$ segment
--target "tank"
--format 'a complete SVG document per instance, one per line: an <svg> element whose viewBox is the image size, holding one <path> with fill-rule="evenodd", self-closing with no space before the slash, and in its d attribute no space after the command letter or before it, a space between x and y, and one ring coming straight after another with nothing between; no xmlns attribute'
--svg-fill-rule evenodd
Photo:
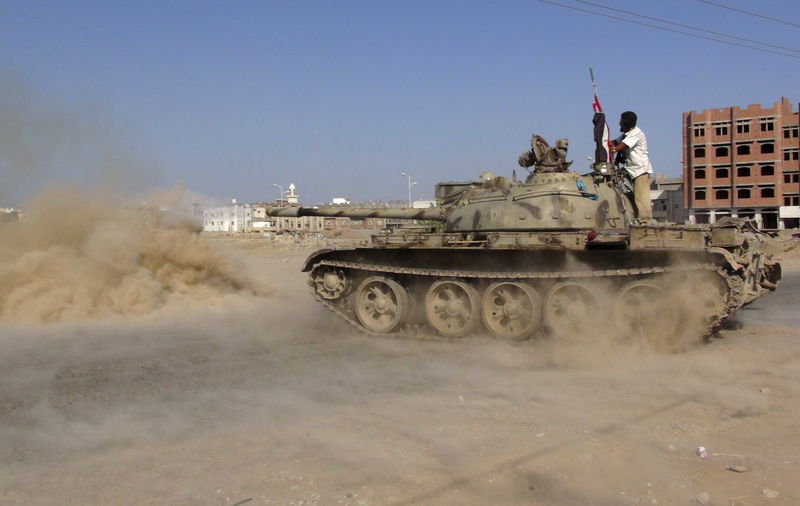
<svg viewBox="0 0 800 506"><path fill-rule="evenodd" d="M593 339L602 333L620 339L643 339L662 342L690 332L700 338L714 332L729 315L775 288L780 276L780 267L767 252L768 235L758 231L753 220L727 218L710 225L680 225L668 223L640 223L633 219L633 201L623 171L602 159L589 167L584 175L569 171L567 139L559 139L553 148L541 136L532 136L531 149L520 156L518 162L529 171L523 181L485 172L475 181L439 183L436 187L437 208L350 208L338 206L267 208L270 216L317 216L408 220L414 225L385 230L372 236L370 247L316 250L303 264L312 295L319 303L366 334L458 338L472 334L484 334L515 341L546 334L558 339Z"/></svg>

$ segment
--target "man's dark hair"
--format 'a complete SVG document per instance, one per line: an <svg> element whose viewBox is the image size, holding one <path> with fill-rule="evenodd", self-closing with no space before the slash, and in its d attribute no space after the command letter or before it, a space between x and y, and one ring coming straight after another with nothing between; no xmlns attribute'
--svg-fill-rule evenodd
<svg viewBox="0 0 800 506"><path fill-rule="evenodd" d="M634 112L630 111L626 111L621 114L621 122L626 132L627 131L635 127L637 122L637 116Z"/></svg>

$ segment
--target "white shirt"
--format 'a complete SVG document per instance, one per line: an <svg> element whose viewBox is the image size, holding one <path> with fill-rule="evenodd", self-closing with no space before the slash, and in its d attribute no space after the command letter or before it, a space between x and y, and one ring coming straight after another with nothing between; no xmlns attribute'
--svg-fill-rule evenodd
<svg viewBox="0 0 800 506"><path fill-rule="evenodd" d="M646 173L652 174L653 170L649 158L646 137L643 131L636 126L624 134L622 141L629 149L626 159L625 167L632 179Z"/></svg>

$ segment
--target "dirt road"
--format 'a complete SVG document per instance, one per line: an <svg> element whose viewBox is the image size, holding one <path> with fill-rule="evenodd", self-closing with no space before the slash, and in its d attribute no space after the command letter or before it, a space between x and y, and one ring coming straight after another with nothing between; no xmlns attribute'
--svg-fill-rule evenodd
<svg viewBox="0 0 800 506"><path fill-rule="evenodd" d="M800 312L800 261L788 260L780 290L739 313L742 329L724 331L721 338L679 354L661 356L591 345L568 349L541 342L512 344L474 337L457 343L374 338L360 335L312 302L298 267L306 251L269 249L250 243L242 268L272 284L272 294L256 297L231 295L200 303L172 304L149 315L42 325L0 324L0 504L10 504L311 505L462 504L607 505L632 504L800 504ZM709 449L705 460L694 452L699 445Z"/></svg>

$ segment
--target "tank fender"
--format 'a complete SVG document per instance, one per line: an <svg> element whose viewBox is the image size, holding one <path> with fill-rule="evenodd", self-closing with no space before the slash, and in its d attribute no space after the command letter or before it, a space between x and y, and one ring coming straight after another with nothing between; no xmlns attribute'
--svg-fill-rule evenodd
<svg viewBox="0 0 800 506"><path fill-rule="evenodd" d="M737 262L735 256L729 251L723 248L717 247L709 247L709 252L721 254L723 256L734 272L739 272L744 269L743 265Z"/></svg>
<svg viewBox="0 0 800 506"><path fill-rule="evenodd" d="M336 250L329 248L318 250L309 255L304 262L300 272L306 272L310 271L313 266L320 257Z"/></svg>

